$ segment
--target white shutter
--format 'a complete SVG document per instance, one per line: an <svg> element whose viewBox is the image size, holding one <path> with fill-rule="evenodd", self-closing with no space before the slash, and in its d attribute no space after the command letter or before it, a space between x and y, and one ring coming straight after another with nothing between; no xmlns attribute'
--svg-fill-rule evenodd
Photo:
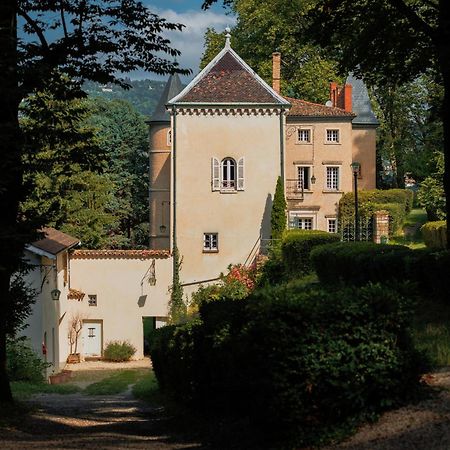
<svg viewBox="0 0 450 450"><path fill-rule="evenodd" d="M218 159L214 157L211 160L211 182L212 190L215 191L220 190L220 163Z"/></svg>
<svg viewBox="0 0 450 450"><path fill-rule="evenodd" d="M245 185L244 168L244 157L243 157L238 160L237 180L237 190L241 190L241 191L245 189Z"/></svg>

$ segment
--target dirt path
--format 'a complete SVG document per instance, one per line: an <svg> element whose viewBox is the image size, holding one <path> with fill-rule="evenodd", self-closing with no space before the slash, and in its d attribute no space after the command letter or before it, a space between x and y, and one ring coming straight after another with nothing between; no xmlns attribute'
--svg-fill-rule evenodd
<svg viewBox="0 0 450 450"><path fill-rule="evenodd" d="M183 436L175 434L176 425L172 418L168 416L162 407L150 405L134 398L130 386L125 393L113 395L86 395L81 392L69 395L51 394L36 394L27 402L34 410L23 421L7 429L1 429L0 449L80 449L85 447L103 449L159 449L163 450L176 449L205 448ZM103 369L87 363L86 367L78 367L79 372L83 370Z"/></svg>

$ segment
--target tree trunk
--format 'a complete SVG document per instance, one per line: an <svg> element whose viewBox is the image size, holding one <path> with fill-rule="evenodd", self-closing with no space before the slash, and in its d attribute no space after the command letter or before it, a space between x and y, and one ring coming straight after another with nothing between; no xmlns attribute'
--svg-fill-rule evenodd
<svg viewBox="0 0 450 450"><path fill-rule="evenodd" d="M18 269L23 248L23 239L17 219L20 200L22 193L22 174L20 132L18 121L18 108L20 100L18 85L17 62L17 24L16 20L17 4L16 0L1 0L0 5L0 135L0 230L0 403L13 400L6 371L6 336L8 331L8 317L12 317L10 312L14 305L11 301L9 291L11 275Z"/></svg>

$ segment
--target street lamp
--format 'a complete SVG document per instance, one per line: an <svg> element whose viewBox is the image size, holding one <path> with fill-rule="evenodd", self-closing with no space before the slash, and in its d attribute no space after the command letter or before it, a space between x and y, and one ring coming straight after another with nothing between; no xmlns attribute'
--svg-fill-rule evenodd
<svg viewBox="0 0 450 450"><path fill-rule="evenodd" d="M360 163L358 162L353 162L352 161L351 166L353 172L354 182L354 192L355 214L355 241L359 241L360 239L359 221L358 202L358 190L357 181L359 173L360 167Z"/></svg>

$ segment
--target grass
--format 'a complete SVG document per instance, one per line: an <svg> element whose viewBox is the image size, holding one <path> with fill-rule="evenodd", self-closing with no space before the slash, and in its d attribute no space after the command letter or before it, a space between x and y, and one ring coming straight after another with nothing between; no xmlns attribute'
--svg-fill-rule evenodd
<svg viewBox="0 0 450 450"><path fill-rule="evenodd" d="M423 299L418 306L412 329L412 334L417 348L427 354L431 363L435 367L450 366L450 305L443 300L431 299Z"/></svg>
<svg viewBox="0 0 450 450"><path fill-rule="evenodd" d="M143 370L125 370L117 371L113 374L97 382L88 385L83 392L88 395L111 395L121 393L127 390L128 386L134 384L143 378L148 372L147 368Z"/></svg>
<svg viewBox="0 0 450 450"><path fill-rule="evenodd" d="M427 216L426 211L420 208L412 209L406 218L403 226L403 230L402 234L397 235L390 238L389 243L394 244L404 245L409 247L412 249L417 249L424 248L425 246L420 230L421 225L427 222Z"/></svg>
<svg viewBox="0 0 450 450"><path fill-rule="evenodd" d="M163 403L164 399L159 389L157 381L154 372L150 371L141 379L137 383L133 385L132 390L133 396L138 399L149 402L153 404L159 404Z"/></svg>
<svg viewBox="0 0 450 450"><path fill-rule="evenodd" d="M13 394L14 398L21 400L21 399L25 399L32 395L42 393L68 394L72 394L80 391L81 390L78 386L71 384L63 384L53 385L45 383L32 383L21 381L11 382L11 387Z"/></svg>

